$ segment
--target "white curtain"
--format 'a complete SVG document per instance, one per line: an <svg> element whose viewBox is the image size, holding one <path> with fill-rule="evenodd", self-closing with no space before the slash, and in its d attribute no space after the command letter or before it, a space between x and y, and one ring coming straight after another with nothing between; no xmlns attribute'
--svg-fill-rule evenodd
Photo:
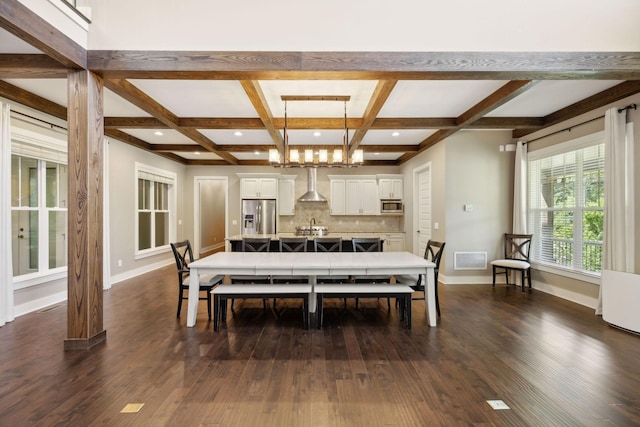
<svg viewBox="0 0 640 427"><path fill-rule="evenodd" d="M633 166L634 156L633 150L634 140L632 123L626 124L626 114L618 112L617 108L611 108L605 112L605 194L602 269L626 272L633 272L634 266L634 170ZM595 314L602 315L602 290L606 283L601 283L599 299Z"/></svg>
<svg viewBox="0 0 640 427"><path fill-rule="evenodd" d="M14 320L13 275L12 267L11 230L11 143L10 120L10 108L8 104L0 102L0 160L1 164L0 173L0 230L2 230L0 241L0 327L6 323Z"/></svg>
<svg viewBox="0 0 640 427"><path fill-rule="evenodd" d="M515 157L514 180L513 224L513 233L524 234L527 232L527 159L527 145L525 141L517 141Z"/></svg>

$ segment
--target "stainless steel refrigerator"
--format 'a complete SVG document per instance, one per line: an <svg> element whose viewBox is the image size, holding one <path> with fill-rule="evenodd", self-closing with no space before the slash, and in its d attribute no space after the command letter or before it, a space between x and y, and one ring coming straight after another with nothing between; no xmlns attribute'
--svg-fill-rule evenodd
<svg viewBox="0 0 640 427"><path fill-rule="evenodd" d="M272 199L242 199L242 215L241 234L276 234L276 200Z"/></svg>

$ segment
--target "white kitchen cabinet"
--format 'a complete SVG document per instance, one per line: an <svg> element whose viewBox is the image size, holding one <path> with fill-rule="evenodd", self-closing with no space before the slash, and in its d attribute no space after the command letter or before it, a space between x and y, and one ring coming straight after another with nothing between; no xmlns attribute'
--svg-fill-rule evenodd
<svg viewBox="0 0 640 427"><path fill-rule="evenodd" d="M405 238L404 233L388 233L382 236L384 240L384 246L383 251L388 252L400 252L405 250Z"/></svg>
<svg viewBox="0 0 640 427"><path fill-rule="evenodd" d="M295 215L295 177L281 177L278 181L278 215L286 215L291 216Z"/></svg>
<svg viewBox="0 0 640 427"><path fill-rule="evenodd" d="M346 215L379 215L379 205L377 195L377 183L375 179L346 179Z"/></svg>
<svg viewBox="0 0 640 427"><path fill-rule="evenodd" d="M330 178L330 189L331 193L330 210L330 215L379 215L379 204L377 182L375 178L356 178L335 176Z"/></svg>
<svg viewBox="0 0 640 427"><path fill-rule="evenodd" d="M250 178L242 178L240 183L241 189L241 199L253 199L257 198L266 199L276 199L278 194L277 192L278 188L278 180L275 178Z"/></svg>
<svg viewBox="0 0 640 427"><path fill-rule="evenodd" d="M403 197L403 178L379 178L378 183L379 194L379 199L396 199L401 200Z"/></svg>
<svg viewBox="0 0 640 427"><path fill-rule="evenodd" d="M346 184L345 179L330 179L330 198L329 202L331 215L345 215L346 209Z"/></svg>

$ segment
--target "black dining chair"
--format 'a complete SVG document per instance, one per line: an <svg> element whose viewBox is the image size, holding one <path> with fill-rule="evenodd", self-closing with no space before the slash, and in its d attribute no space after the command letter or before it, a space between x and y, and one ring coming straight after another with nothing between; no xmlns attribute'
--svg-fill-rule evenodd
<svg viewBox="0 0 640 427"><path fill-rule="evenodd" d="M353 252L383 252L383 241L379 238L368 237L366 238L352 238L352 246ZM379 275L377 276L372 275L368 276L352 276L351 281L356 284L373 283L373 284L390 283L391 279L390 276L385 276ZM388 307L389 311L391 309L390 300L391 299L387 298ZM359 299L356 297L356 309L359 305Z"/></svg>
<svg viewBox="0 0 640 427"><path fill-rule="evenodd" d="M180 242L170 243L171 248L173 252L176 263L178 276L178 296L177 317L180 317L181 309L183 300L188 300L188 295L190 275L188 264L193 262L193 254L191 245L189 240L185 240ZM199 300L207 300L208 314L210 321L212 318L211 290L217 285L222 282L224 275L203 275L200 275L200 282L199 291L207 294L203 296L199 296ZM187 297L183 294L187 290Z"/></svg>
<svg viewBox="0 0 640 427"><path fill-rule="evenodd" d="M434 280L435 300L436 310L439 317L441 316L439 301L438 282L438 278L440 262L445 249L445 242L430 240L427 243L425 250L424 258L431 261L435 264L434 271ZM424 284L422 282L422 275L400 275L396 277L396 283L408 285L416 292L425 292ZM414 297L413 300L424 300L424 298Z"/></svg>
<svg viewBox="0 0 640 427"><path fill-rule="evenodd" d="M257 238L243 238L240 246L241 252L269 252L271 241L270 237L261 238L255 237ZM233 275L229 277L232 284L271 284L271 277L267 275L266 276L248 275ZM234 299L231 299L231 308L234 309ZM266 298L263 301L263 307L266 308Z"/></svg>
<svg viewBox="0 0 640 427"><path fill-rule="evenodd" d="M279 252L307 252L308 239L305 237L281 237L279 240ZM308 276L304 276L298 275L299 276L287 275L280 275L276 276L272 276L272 284L305 284L309 282ZM273 308L276 309L276 297L273 300Z"/></svg>
<svg viewBox="0 0 640 427"><path fill-rule="evenodd" d="M316 237L314 240L314 252L342 252L342 237ZM323 284L349 283L350 279L349 276L317 276L316 283ZM344 306L346 309L347 299L344 297Z"/></svg>
<svg viewBox="0 0 640 427"><path fill-rule="evenodd" d="M505 254L504 258L495 260L491 262L493 274L492 286L495 287L497 274L505 274L507 287L509 284L509 276L512 271L520 271L521 275L521 279L522 291L525 292L525 276L527 279L529 288L532 288L531 276L530 250L533 234L522 234L504 233L504 248Z"/></svg>

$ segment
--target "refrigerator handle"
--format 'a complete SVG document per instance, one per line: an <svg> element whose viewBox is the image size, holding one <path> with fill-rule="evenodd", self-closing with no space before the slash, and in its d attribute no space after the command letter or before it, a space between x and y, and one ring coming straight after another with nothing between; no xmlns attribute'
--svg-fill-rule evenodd
<svg viewBox="0 0 640 427"><path fill-rule="evenodd" d="M262 223L262 206L259 204L256 209L256 230L259 232L261 232L262 228L261 221Z"/></svg>

